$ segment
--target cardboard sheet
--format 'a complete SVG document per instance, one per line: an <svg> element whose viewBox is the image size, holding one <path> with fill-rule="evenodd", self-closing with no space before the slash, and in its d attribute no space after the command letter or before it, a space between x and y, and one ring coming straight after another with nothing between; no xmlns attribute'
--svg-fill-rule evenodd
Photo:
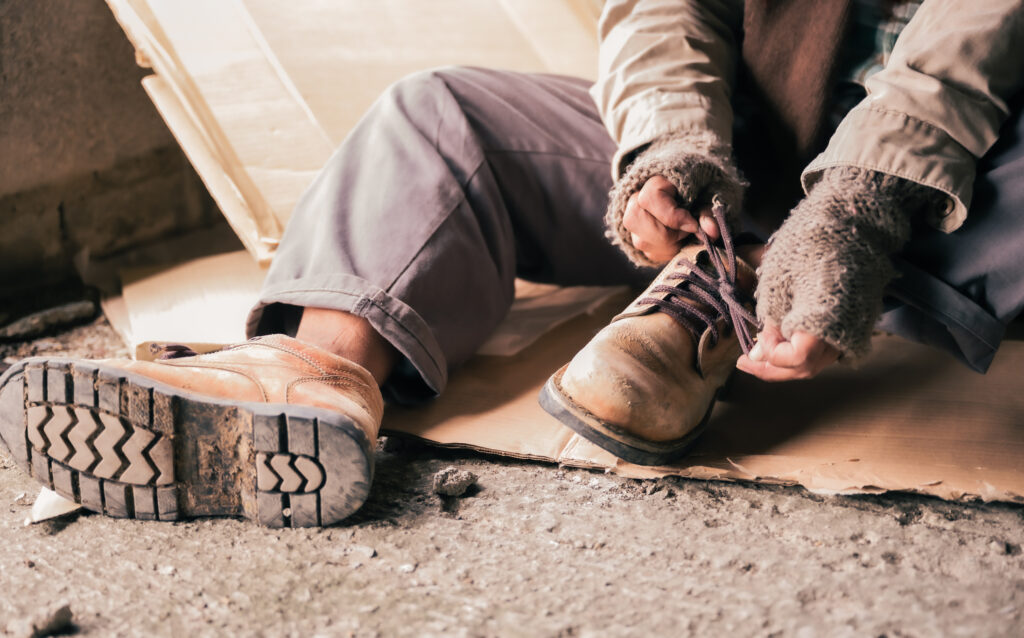
<svg viewBox="0 0 1024 638"><path fill-rule="evenodd" d="M917 492L947 499L1024 502L1024 379L1024 340L1005 341L988 375L975 374L943 353L890 336L875 337L874 352L858 370L836 365L814 380L770 385L738 372L725 400L718 403L709 426L693 453L676 466L644 467L623 462L562 426L539 407L536 398L548 375L562 365L623 305L620 298L594 313L561 326L515 357L477 357L453 375L443 397L419 410L388 408L383 427L390 433L416 437L439 444L587 468L601 468L627 477L648 478L671 475L707 479L741 480L800 485L822 493L872 493L894 490Z"/></svg>
<svg viewBox="0 0 1024 638"><path fill-rule="evenodd" d="M379 94L391 83L412 72L438 66L464 64L592 77L596 70L596 26L601 0L436 0L426 3L409 0L300 0L285 3L274 0L106 0L142 58L154 69L157 78L144 81L147 91L248 250L261 263L268 262L297 199L331 153Z"/></svg>
<svg viewBox="0 0 1024 638"><path fill-rule="evenodd" d="M603 287L591 286L561 287L535 283L517 279L515 283L515 299L508 314L489 339L477 350L478 355L514 356L531 345L552 329L578 315L592 313L602 306L608 299L628 293L627 286Z"/></svg>
<svg viewBox="0 0 1024 638"><path fill-rule="evenodd" d="M200 352L216 349L221 344L245 341L245 321L248 313L256 301L266 271L253 261L246 251L239 251L192 260L168 269L140 271L125 274L122 296L108 299L103 305L108 318L125 340L136 358L150 359L149 342L185 344Z"/></svg>

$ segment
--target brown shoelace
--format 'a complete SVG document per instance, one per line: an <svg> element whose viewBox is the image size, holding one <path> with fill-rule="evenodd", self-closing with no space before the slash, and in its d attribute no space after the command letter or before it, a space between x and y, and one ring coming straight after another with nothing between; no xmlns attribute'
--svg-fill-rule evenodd
<svg viewBox="0 0 1024 638"><path fill-rule="evenodd" d="M726 325L734 330L744 353L749 353L754 343L754 337L760 327L756 318L747 308L754 303L751 296L736 287L737 261L732 237L725 222L725 205L717 196L713 199L712 212L721 234L722 247L714 245L699 224L697 234L709 256L711 269L716 273L714 277L689 259L679 258L673 265L679 269L669 273L669 277L680 280L676 285L657 285L648 292L666 296L642 298L639 302L653 305L673 318L690 332L697 344L705 330L711 330L712 345L717 344L720 336L717 321L724 318ZM688 269L686 273L679 265Z"/></svg>
<svg viewBox="0 0 1024 638"><path fill-rule="evenodd" d="M187 357L198 356L198 353L194 351L186 345L178 344L160 344L152 343L149 347L151 353L156 360L167 360Z"/></svg>

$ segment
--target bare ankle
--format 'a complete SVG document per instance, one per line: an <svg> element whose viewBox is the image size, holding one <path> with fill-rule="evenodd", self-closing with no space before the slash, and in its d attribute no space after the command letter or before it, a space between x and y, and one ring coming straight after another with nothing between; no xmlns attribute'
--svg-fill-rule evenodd
<svg viewBox="0 0 1024 638"><path fill-rule="evenodd" d="M394 347L378 333L366 319L338 310L306 307L304 310L296 336L299 340L315 345L363 366L371 373L379 385L385 381L397 360L398 354Z"/></svg>

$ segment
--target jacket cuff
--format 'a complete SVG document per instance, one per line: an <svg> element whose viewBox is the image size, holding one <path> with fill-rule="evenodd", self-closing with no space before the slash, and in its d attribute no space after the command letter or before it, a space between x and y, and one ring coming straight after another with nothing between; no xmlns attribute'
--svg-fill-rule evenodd
<svg viewBox="0 0 1024 638"><path fill-rule="evenodd" d="M805 193L809 193L827 170L843 167L855 167L893 176L943 192L947 196L944 205L929 213L928 223L944 232L952 232L963 224L971 203L977 158L940 128L906 114L863 103L847 114L823 151L803 170L802 183Z"/></svg>

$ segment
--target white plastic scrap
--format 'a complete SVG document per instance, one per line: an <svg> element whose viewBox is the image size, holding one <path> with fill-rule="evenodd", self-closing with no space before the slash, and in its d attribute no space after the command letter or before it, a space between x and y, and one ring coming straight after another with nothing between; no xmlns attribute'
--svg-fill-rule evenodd
<svg viewBox="0 0 1024 638"><path fill-rule="evenodd" d="M25 521L25 526L51 519L73 512L81 508L82 506L61 496L48 488L43 487L34 502L30 515Z"/></svg>

